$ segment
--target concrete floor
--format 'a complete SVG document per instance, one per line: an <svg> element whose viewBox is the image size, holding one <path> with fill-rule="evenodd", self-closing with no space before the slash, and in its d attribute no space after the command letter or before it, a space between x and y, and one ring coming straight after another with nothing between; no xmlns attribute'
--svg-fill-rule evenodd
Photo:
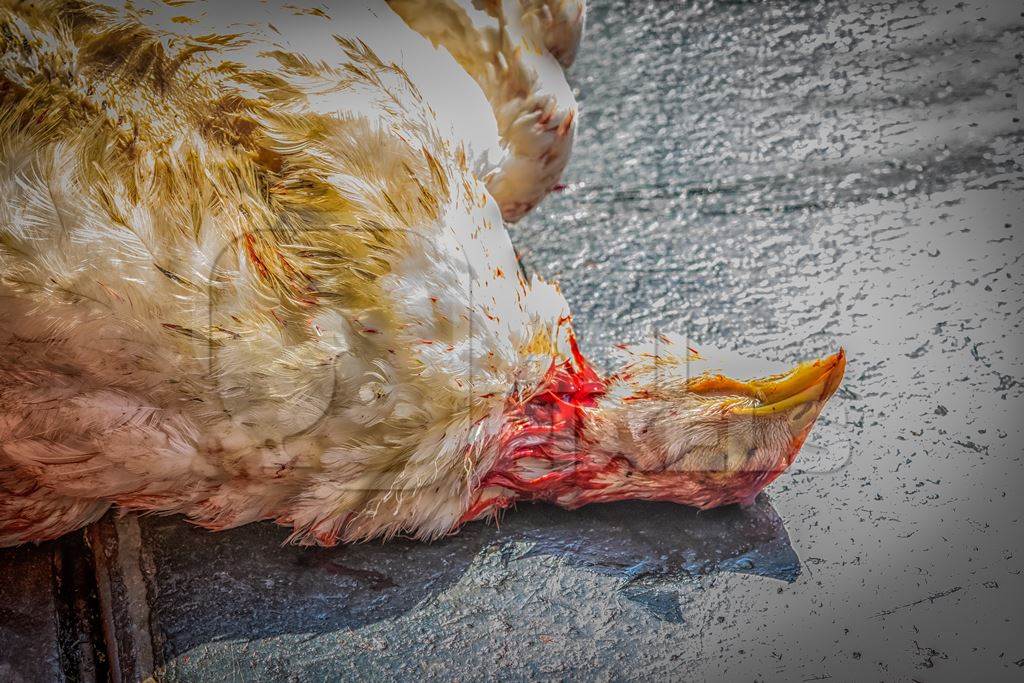
<svg viewBox="0 0 1024 683"><path fill-rule="evenodd" d="M584 117L566 188L512 231L530 269L561 280L589 355L608 364L611 345L664 330L687 334L705 355L736 353L783 365L845 345L850 358L845 386L826 412L799 460L753 507L702 513L670 505L615 504L569 512L529 505L508 514L500 529L478 524L437 544L398 542L322 550L281 547L286 531L261 523L214 536L172 518L107 520L89 533L101 624L75 614L66 586L82 573L52 566L69 551L61 544L0 552L6 583L0 587L0 679L57 680L76 665L58 631L109 634L99 664L131 677L154 668L171 681L553 678L731 680L1017 680L1024 672L1022 553L1020 547L1024 349L1021 336L1022 286L1024 15L1015 2L721 3L593 2L586 43L573 72Z"/></svg>

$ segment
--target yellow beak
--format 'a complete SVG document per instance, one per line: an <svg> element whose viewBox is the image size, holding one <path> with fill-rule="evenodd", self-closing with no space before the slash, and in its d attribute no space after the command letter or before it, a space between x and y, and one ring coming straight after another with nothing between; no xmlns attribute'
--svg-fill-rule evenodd
<svg viewBox="0 0 1024 683"><path fill-rule="evenodd" d="M762 404L754 406L741 406L733 409L733 413L760 416L774 415L811 401L823 402L830 398L838 388L844 375L846 360L844 349L840 349L837 353L827 358L801 364L787 374L773 376L749 382L761 395Z"/></svg>
<svg viewBox="0 0 1024 683"><path fill-rule="evenodd" d="M823 402L833 395L840 385L845 370L846 360L844 349L840 349L837 353L826 358L800 364L788 373L745 382L731 379L720 375L706 375L695 378L688 383L689 390L700 393L713 391L732 392L750 397L758 401L758 405L737 405L732 409L733 413L743 415L768 416L784 412L810 401Z"/></svg>

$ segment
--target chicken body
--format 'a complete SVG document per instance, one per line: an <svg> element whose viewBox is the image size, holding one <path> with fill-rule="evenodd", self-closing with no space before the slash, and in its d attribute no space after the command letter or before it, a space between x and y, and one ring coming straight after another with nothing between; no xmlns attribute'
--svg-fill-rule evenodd
<svg viewBox="0 0 1024 683"><path fill-rule="evenodd" d="M221 3L96 4L4 1L0 10L0 546L53 538L95 520L109 508L181 514L212 530L270 518L293 528L292 541L324 544L404 533L430 539L528 496L571 506L602 499L645 496L707 506L747 500L789 464L842 373L841 358L783 383L786 412L743 427L719 399L731 387L712 383L688 394L684 378L666 389L636 383L641 371L605 381L576 354L567 305L555 286L522 277L503 220L520 217L557 182L571 147L576 108L561 72L574 55L583 19L582 3L553 0L506 2L339 3L335 12L273 3L258 8ZM717 477L688 475L684 466L707 468L711 451L746 454L725 462ZM694 441L717 418L729 423L718 451ZM728 400L764 404L773 392L752 384ZM792 418L791 395L809 409ZM563 416L548 405L570 405Z"/></svg>

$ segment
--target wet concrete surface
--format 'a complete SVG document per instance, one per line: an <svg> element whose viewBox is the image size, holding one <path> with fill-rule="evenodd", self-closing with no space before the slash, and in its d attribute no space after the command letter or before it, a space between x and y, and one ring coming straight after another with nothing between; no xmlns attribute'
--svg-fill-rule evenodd
<svg viewBox="0 0 1024 683"><path fill-rule="evenodd" d="M627 640L640 623L675 625L686 623L678 585L698 585L703 578L726 570L769 577L783 584L797 580L801 567L781 521L765 496L750 507L700 513L670 505L630 503L599 506L575 513L539 505L521 507L498 527L476 523L457 535L429 545L404 540L331 549L281 547L281 530L265 524L212 535L169 519L143 521L146 558L155 567L153 608L160 630L159 653L172 680L241 676L247 678L353 676L406 678L421 673L471 678L507 671L533 677L553 674L570 662L542 661L528 652L565 653L566 644L600 633ZM633 617L622 623L597 617L611 605ZM488 668L471 671L454 663L469 658ZM594 621L574 623L567 616L590 612Z"/></svg>
<svg viewBox="0 0 1024 683"><path fill-rule="evenodd" d="M750 508L700 513L668 505L621 504L566 512L538 505L509 512L500 528L477 524L437 544L399 542L320 550L281 547L286 531L265 523L212 535L172 518L143 518L111 562L139 568L134 590L150 607L137 631L165 681L561 678L707 680L1017 680L1024 672L1020 487L1024 484L1022 287L1024 18L1017 2L662 3L592 1L587 39L572 73L584 116L566 187L511 231L529 269L561 280L586 352L599 363L610 364L612 344L666 331L687 335L706 355L737 354L783 365L845 345L850 357L845 385L825 412L796 465ZM3 571L35 551L7 553Z"/></svg>
<svg viewBox="0 0 1024 683"><path fill-rule="evenodd" d="M1024 20L1018 3L733 3L669 8L661 3L594 5L586 52L575 73L585 115L567 192L547 203L517 234L532 267L562 280L588 351L599 357L613 342L660 330L686 334L703 350L709 345L785 363L845 345L850 358L844 390L829 407L792 473L768 490L805 570L791 586L727 573L696 593L671 641L636 643L635 668L613 668L615 676L643 669L701 679L950 680L984 672L1003 680L1021 676L1022 565L1020 552L1022 416L1021 260Z"/></svg>

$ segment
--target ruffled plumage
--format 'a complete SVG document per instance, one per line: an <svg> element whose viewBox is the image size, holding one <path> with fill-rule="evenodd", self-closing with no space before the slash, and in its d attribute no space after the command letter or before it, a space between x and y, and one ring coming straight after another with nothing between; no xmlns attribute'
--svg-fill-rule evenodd
<svg viewBox="0 0 1024 683"><path fill-rule="evenodd" d="M279 9L264 16L233 16L223 3L112 8L96 3L1 3L0 14L0 296L4 310L0 338L0 545L53 537L96 518L107 506L183 514L215 530L269 517L294 527L293 540L324 543L405 532L428 538L448 531L464 513L475 481L494 457L492 440L508 395L539 378L565 339L566 305L553 286L521 278L498 205L485 186L508 156L495 135L491 105L450 55L435 49L381 4L368 7L401 48L405 65L384 57L359 26L371 19L366 10L345 7L337 13ZM433 65L471 94L454 104L418 84L406 67ZM467 132L445 111L468 106L484 133Z"/></svg>

